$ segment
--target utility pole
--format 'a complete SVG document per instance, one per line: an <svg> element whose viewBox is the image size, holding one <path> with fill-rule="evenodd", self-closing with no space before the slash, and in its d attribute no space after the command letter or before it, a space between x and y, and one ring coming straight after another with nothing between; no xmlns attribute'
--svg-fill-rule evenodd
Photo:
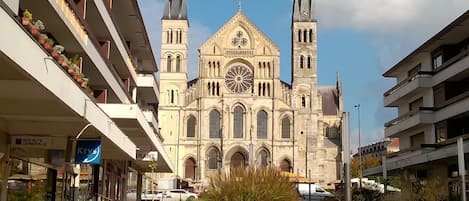
<svg viewBox="0 0 469 201"><path fill-rule="evenodd" d="M362 179L363 173L362 158L361 141L361 136L360 119L360 104L358 104L353 107L357 108L358 120L358 144L359 162L359 187L361 190L362 186Z"/></svg>
<svg viewBox="0 0 469 201"><path fill-rule="evenodd" d="M350 138L349 134L350 130L349 119L349 113L344 111L341 124L342 134L342 140L344 164L344 172L345 192L345 201L351 201L351 191L350 164Z"/></svg>

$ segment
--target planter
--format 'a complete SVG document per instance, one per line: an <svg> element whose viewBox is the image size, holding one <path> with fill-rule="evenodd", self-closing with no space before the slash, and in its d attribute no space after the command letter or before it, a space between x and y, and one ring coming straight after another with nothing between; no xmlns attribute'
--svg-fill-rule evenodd
<svg viewBox="0 0 469 201"><path fill-rule="evenodd" d="M40 33L41 34L39 30L40 29L38 29L34 27L32 27L30 31L32 35L36 38L39 38Z"/></svg>
<svg viewBox="0 0 469 201"><path fill-rule="evenodd" d="M60 58L60 54L56 51L52 51L51 54L52 57L57 60Z"/></svg>
<svg viewBox="0 0 469 201"><path fill-rule="evenodd" d="M26 27L30 26L31 20L28 18L23 17L22 20L22 25Z"/></svg>
<svg viewBox="0 0 469 201"><path fill-rule="evenodd" d="M87 88L88 83L84 81L79 85L83 88Z"/></svg>
<svg viewBox="0 0 469 201"><path fill-rule="evenodd" d="M69 66L67 68L67 74L68 72L71 76L74 72L74 69Z"/></svg>
<svg viewBox="0 0 469 201"><path fill-rule="evenodd" d="M45 43L47 38L40 35L38 41L41 45L44 45Z"/></svg>
<svg viewBox="0 0 469 201"><path fill-rule="evenodd" d="M52 45L48 43L45 43L44 46L44 48L50 52L52 49Z"/></svg>
<svg viewBox="0 0 469 201"><path fill-rule="evenodd" d="M60 56L57 58L57 62L62 66L62 65L64 62L64 58Z"/></svg>

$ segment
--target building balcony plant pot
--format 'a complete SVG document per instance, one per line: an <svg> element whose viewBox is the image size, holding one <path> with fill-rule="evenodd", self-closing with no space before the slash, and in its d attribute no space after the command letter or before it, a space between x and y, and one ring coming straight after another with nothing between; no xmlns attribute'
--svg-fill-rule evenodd
<svg viewBox="0 0 469 201"><path fill-rule="evenodd" d="M63 68L66 68L68 65L68 59L64 54L60 54L59 59L58 57L57 61Z"/></svg>
<svg viewBox="0 0 469 201"><path fill-rule="evenodd" d="M71 75L72 77L74 73L77 72L78 72L79 67L75 64L74 63L70 63L67 67L67 73Z"/></svg>
<svg viewBox="0 0 469 201"><path fill-rule="evenodd" d="M77 72L73 74L73 77L76 82L80 85L81 85L83 81L83 77L84 77L82 73Z"/></svg>
<svg viewBox="0 0 469 201"><path fill-rule="evenodd" d="M47 38L48 40L48 36L45 34L40 34L38 40L39 43L44 46L44 45L46 41Z"/></svg>
<svg viewBox="0 0 469 201"><path fill-rule="evenodd" d="M23 12L22 21L22 25L24 26L29 30L31 27L32 13L28 10L27 9Z"/></svg>
<svg viewBox="0 0 469 201"><path fill-rule="evenodd" d="M88 83L89 79L87 77L83 77L82 79L82 83L79 85L83 88L87 88L88 87Z"/></svg>
<svg viewBox="0 0 469 201"><path fill-rule="evenodd" d="M51 55L54 59L58 60L59 59L61 54L64 50L64 47L60 45L55 45L52 50Z"/></svg>
<svg viewBox="0 0 469 201"><path fill-rule="evenodd" d="M39 39L41 33L45 28L44 24L41 20L37 20L31 27L31 30L30 31L33 36L38 39Z"/></svg>
<svg viewBox="0 0 469 201"><path fill-rule="evenodd" d="M55 42L53 39L49 38L47 38L44 44L44 48L48 51L51 52L54 44Z"/></svg>

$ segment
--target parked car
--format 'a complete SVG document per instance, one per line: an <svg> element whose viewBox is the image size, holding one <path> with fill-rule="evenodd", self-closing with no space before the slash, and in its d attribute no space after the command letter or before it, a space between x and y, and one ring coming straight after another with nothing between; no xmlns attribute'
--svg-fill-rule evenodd
<svg viewBox="0 0 469 201"><path fill-rule="evenodd" d="M182 189L173 189L165 192L163 195L165 195L165 196L162 201L178 201L182 200L184 201L189 200L193 200L198 198L198 196L194 193L192 193L186 190Z"/></svg>
<svg viewBox="0 0 469 201"><path fill-rule="evenodd" d="M165 193L165 191L160 190L159 190L152 191L146 191L142 193L141 197L141 201L152 201L154 199L155 201L159 201L163 199L161 198L165 198L167 197Z"/></svg>
<svg viewBox="0 0 469 201"><path fill-rule="evenodd" d="M298 191L302 200L303 201L320 201L326 198L333 198L334 196L333 194L325 190L319 186L315 184L302 183L298 183L297 186Z"/></svg>

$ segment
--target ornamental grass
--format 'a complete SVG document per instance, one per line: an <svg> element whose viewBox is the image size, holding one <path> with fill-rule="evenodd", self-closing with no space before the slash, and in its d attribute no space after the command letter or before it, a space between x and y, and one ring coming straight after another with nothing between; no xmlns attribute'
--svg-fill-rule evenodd
<svg viewBox="0 0 469 201"><path fill-rule="evenodd" d="M296 189L293 183L289 182L289 178L280 174L278 170L266 168L267 169L244 168L232 170L228 173L221 172L209 180L209 186L206 193L201 195L200 200L205 201L296 201L300 200Z"/></svg>

